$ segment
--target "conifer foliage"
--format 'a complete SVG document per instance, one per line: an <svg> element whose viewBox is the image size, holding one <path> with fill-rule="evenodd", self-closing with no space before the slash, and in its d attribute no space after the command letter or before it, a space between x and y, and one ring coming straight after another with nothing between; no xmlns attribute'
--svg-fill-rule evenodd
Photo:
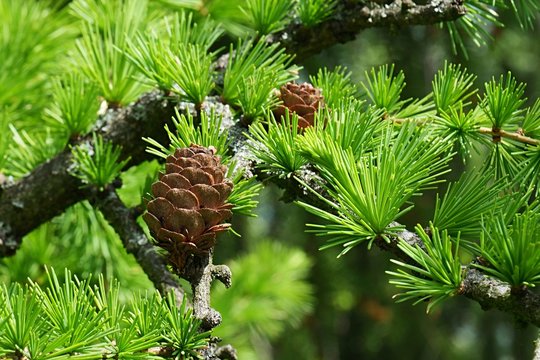
<svg viewBox="0 0 540 360"><path fill-rule="evenodd" d="M346 68L322 69L301 84L301 60L309 54L350 38L362 30L374 26L437 25L448 29L454 51L466 52L466 38L482 46L489 39L488 27L502 25L497 14L506 10L518 17L521 28L531 28L540 11L538 0L393 1L248 0L244 1L74 0L58 4L52 1L6 0L0 2L0 127L0 142L0 256L16 255L1 262L0 278L12 280L0 288L0 356L12 359L229 359L254 357L289 326L298 326L313 309L314 299L307 275L313 262L304 251L263 241L231 263L234 273L226 265L213 263L220 233L237 233L228 222L234 215L254 216L262 183L274 183L285 189L285 197L321 220L308 224L308 231L327 240L320 249L338 248L339 256L377 246L393 255L388 281L398 289L397 300L426 304L428 312L453 296L465 296L488 308L496 307L523 322L540 326L539 296L530 289L540 284L540 99L525 99L526 85L509 72L477 87L475 75L460 65L445 63L434 77L430 92L419 98L405 97L405 74L393 65L382 65L365 72L360 82ZM438 192L431 218L411 229L400 221L412 211L427 190ZM457 157L467 169L447 186L445 179ZM215 336L222 321L227 323L222 333L234 335L221 344ZM77 268L77 276L67 270L55 273L50 264ZM212 289L214 279L233 289ZM70 253L77 261L61 263ZM123 289L114 277L131 285ZM223 308L224 317L210 305Z"/></svg>

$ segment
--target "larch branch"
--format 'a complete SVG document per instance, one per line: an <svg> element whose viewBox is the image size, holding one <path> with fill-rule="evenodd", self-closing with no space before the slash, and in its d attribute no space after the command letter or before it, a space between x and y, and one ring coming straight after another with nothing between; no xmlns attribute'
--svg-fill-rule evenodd
<svg viewBox="0 0 540 360"><path fill-rule="evenodd" d="M45 164L41 165L26 177L13 184L5 186L0 196L0 218L2 222L0 229L0 255L6 256L15 252L22 236L63 211L74 203L89 198L88 193L80 189L80 183L67 172L72 161L69 151L64 151ZM116 144L123 146L125 156L131 155L133 164L148 158L144 152L145 144L139 139L143 136L152 136L165 142L163 128L174 112L174 103L157 93L153 92L142 96L140 100L125 109L110 112L105 123L109 125L102 128L104 137ZM540 296L526 289L517 295L510 290L510 285L490 277L475 268L469 268L463 281L461 293L486 308L495 308L513 315L519 320L540 326ZM199 314L210 328L220 321L209 306L207 288L213 279L226 279L220 266L213 265L211 259L201 262L199 275L183 274L195 287L199 286L195 278L200 275L200 287L196 289L201 300ZM285 179L275 176L265 180L274 181L287 190L289 199L297 198L312 203L317 200L292 177ZM245 146L246 139L237 127L241 126L238 121L234 127L227 129L233 138L234 149L242 154L240 161L246 173L258 173L253 162L245 160L249 147ZM408 258L397 246L400 238L412 244L422 246L422 241L415 233L405 230L389 242L383 241L374 242L381 248L403 259ZM131 135L120 129L132 129ZM18 239L11 244L4 239ZM24 189L29 189L27 194L20 194ZM106 217L114 217L113 213ZM46 194L42 193L45 186Z"/></svg>
<svg viewBox="0 0 540 360"><path fill-rule="evenodd" d="M416 25L428 25L455 20L465 15L466 11L462 0L432 0L423 5L418 4L411 0L396 0L383 4L373 1L358 1L340 0L333 15L323 22L312 27L305 27L300 24L293 24L281 32L275 35L276 39L283 43L288 50L300 57L305 57L317 53L326 48L339 43L344 43L355 39L356 35L363 30L376 27L385 27L392 28Z"/></svg>

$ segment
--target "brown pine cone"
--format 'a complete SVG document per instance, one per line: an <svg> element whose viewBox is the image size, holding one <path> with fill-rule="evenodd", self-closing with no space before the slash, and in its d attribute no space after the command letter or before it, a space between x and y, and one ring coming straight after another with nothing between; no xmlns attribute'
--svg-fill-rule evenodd
<svg viewBox="0 0 540 360"><path fill-rule="evenodd" d="M215 244L217 233L227 230L231 224L223 223L232 216L231 209L233 205L226 202L228 197L232 190L233 184L225 178L227 169L220 161L220 157L215 155L215 149L192 145L188 148L180 148L166 159L166 174L161 173L158 181L152 185L153 200L148 203L147 210L143 217L149 227L152 234L157 240L157 245L167 250L169 261L177 271L181 271L187 257L192 254L201 255L209 252Z"/></svg>
<svg viewBox="0 0 540 360"><path fill-rule="evenodd" d="M285 116L286 112L292 112L298 114L298 126L301 130L314 124L314 115L318 108L323 105L323 97L320 90L308 83L298 84L290 82L280 88L279 98L283 103L273 110L275 118L279 121L281 116Z"/></svg>

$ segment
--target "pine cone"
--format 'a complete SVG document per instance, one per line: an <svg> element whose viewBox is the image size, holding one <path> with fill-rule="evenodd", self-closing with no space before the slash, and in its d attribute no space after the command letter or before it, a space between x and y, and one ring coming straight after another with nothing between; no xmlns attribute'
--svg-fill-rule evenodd
<svg viewBox="0 0 540 360"><path fill-rule="evenodd" d="M324 98L321 94L320 90L308 83L298 84L290 82L281 87L279 98L283 103L273 110L274 115L278 120L288 112L292 112L298 114L298 126L301 130L314 124L314 114L323 103Z"/></svg>
<svg viewBox="0 0 540 360"><path fill-rule="evenodd" d="M166 159L166 174L161 173L158 181L152 185L153 200L148 203L146 212L143 217L153 235L157 240L157 245L167 250L170 263L180 272L187 257L192 254L201 255L208 253L215 244L217 233L227 230L231 224L222 223L232 216L232 204L225 203L234 185L225 179L226 167L220 163L220 157L215 155L215 149L191 144L190 148L184 148L178 149Z"/></svg>

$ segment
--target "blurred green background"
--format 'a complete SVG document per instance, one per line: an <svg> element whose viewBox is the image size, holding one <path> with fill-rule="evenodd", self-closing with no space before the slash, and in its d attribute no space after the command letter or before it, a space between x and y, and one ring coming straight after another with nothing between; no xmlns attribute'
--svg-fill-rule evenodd
<svg viewBox="0 0 540 360"><path fill-rule="evenodd" d="M238 349L241 359L471 359L531 359L537 329L514 322L510 316L494 311L483 311L476 303L460 298L449 300L426 316L424 305L396 304L391 296L398 291L389 284L384 271L392 268L389 255L375 248L369 251L361 245L337 260L338 249L318 250L324 241L305 232L305 224L318 221L293 204L280 202L281 190L269 185L261 194L257 217L236 217L232 226L242 237L226 234L218 240L215 263L229 264L233 272L233 287L228 290L217 284L212 295L213 304L223 315L223 323L214 333ZM406 95L420 97L430 92L433 75L443 66L445 60L462 64L477 77L477 87L482 90L483 83L510 70L519 81L527 83L526 93L530 103L540 95L540 21L532 31L523 31L512 15L503 13L503 21L508 27L488 29L493 38L488 45L479 48L469 43L469 56L453 54L447 32L436 27L415 27L395 29L373 29L362 32L355 41L330 48L313 57L295 59L305 69L301 76L306 79L321 67L347 66L356 82L362 80L365 71L382 64L395 63L397 70L403 70L407 80ZM29 278L39 282L45 279L45 264L60 269L66 267L81 277L100 273L120 279L123 299L128 303L131 293L151 289L151 284L132 257L126 253L114 232L99 213L87 203L80 203L27 236L20 251L14 257L0 260L0 281L7 283L14 281L24 282ZM19 95L0 90L1 124L12 123L20 130L36 126L40 133L47 131L40 123L42 109L47 106L47 85L41 75L55 73L63 64L55 64L58 54L66 50L74 36L67 30L62 36L62 49L57 43L45 44L49 49L42 58L19 61L42 61L36 69L33 88L20 88L24 101L12 102ZM122 199L130 206L138 203L146 174L155 172L159 166L153 162L143 164L126 172L123 177ZM426 225L433 210L435 191L415 201L417 207L402 220L410 228L418 223ZM3 60L4 84L18 81L15 65ZM68 27L71 21L52 17L42 23ZM33 159L21 159L30 170ZM233 9L232 5L224 3L221 8ZM31 109L20 104L34 103ZM456 172L448 174L451 179L457 177ZM463 165L456 161L456 170ZM28 79L21 76L20 84Z"/></svg>

